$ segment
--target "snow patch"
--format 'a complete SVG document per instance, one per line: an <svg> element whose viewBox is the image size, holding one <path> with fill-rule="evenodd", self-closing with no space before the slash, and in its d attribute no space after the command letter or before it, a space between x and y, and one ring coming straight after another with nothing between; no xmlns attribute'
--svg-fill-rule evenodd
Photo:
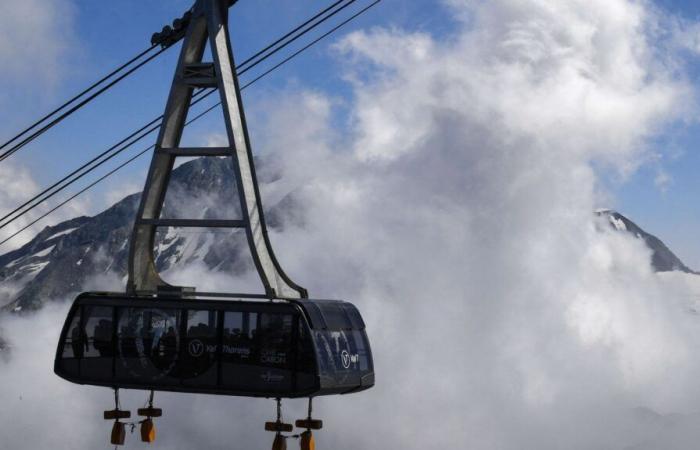
<svg viewBox="0 0 700 450"><path fill-rule="evenodd" d="M612 225L619 231L627 231L627 227L622 219L619 219L612 215L610 215L609 218Z"/></svg>
<svg viewBox="0 0 700 450"><path fill-rule="evenodd" d="M168 228L165 236L158 245L155 250L155 255L160 255L164 252L168 250L171 246L177 242L178 234L173 227Z"/></svg>
<svg viewBox="0 0 700 450"><path fill-rule="evenodd" d="M12 267L19 263L23 258L21 257L12 261L5 266L8 267Z"/></svg>
<svg viewBox="0 0 700 450"><path fill-rule="evenodd" d="M48 240L56 238L70 233L78 229L80 227L73 227L75 228L70 228L66 230L56 233L47 238L46 240Z"/></svg>
<svg viewBox="0 0 700 450"><path fill-rule="evenodd" d="M55 245L53 245L46 248L45 249L33 254L32 257L43 257L48 255L54 249Z"/></svg>
<svg viewBox="0 0 700 450"><path fill-rule="evenodd" d="M49 264L49 261L45 261L47 262L42 262L38 263L30 264L26 266L26 272L29 273L37 273L40 271Z"/></svg>

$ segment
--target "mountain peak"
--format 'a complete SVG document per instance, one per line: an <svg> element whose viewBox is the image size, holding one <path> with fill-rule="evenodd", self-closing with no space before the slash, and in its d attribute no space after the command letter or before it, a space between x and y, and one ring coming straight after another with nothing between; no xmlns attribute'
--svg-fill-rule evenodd
<svg viewBox="0 0 700 450"><path fill-rule="evenodd" d="M594 212L597 216L606 218L610 226L615 230L631 234L633 237L644 240L645 244L652 250L652 266L656 272L681 271L687 273L696 273L682 262L659 238L645 231L635 223L617 211L610 209L599 209Z"/></svg>

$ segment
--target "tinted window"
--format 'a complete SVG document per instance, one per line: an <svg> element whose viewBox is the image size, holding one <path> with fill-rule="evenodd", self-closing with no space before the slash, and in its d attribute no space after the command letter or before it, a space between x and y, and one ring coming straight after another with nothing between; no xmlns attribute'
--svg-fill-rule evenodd
<svg viewBox="0 0 700 450"><path fill-rule="evenodd" d="M117 375L129 379L135 379L141 381L152 381L174 376L174 370L179 357L178 352L180 337L180 310L153 308L119 308L118 312L117 349Z"/></svg>
<svg viewBox="0 0 700 450"><path fill-rule="evenodd" d="M114 354L113 339L113 318L114 308L107 306L83 306L83 332L85 339L84 354L80 364L80 371L81 375L89 379L108 380L112 378L113 374L113 358Z"/></svg>
<svg viewBox="0 0 700 450"><path fill-rule="evenodd" d="M81 332L80 321L80 309L77 309L69 326L66 336L63 352L63 358L79 358L83 356L85 352L85 345L83 333Z"/></svg>
<svg viewBox="0 0 700 450"><path fill-rule="evenodd" d="M319 302L318 305L324 318L326 325L329 330L337 330L350 329L352 326L348 317L341 303L338 302L328 303Z"/></svg>
<svg viewBox="0 0 700 450"><path fill-rule="evenodd" d="M258 350L258 356L257 361L260 365L272 367L287 368L291 367L293 319L293 316L289 314L267 313L261 313L255 343Z"/></svg>
<svg viewBox="0 0 700 450"><path fill-rule="evenodd" d="M113 326L113 316L114 308L101 306L89 306L84 308L84 327L87 339L85 347L85 357L112 357L114 354L112 342Z"/></svg>
<svg viewBox="0 0 700 450"><path fill-rule="evenodd" d="M292 370L295 362L295 349L293 341L293 327L295 316L290 313L276 313L226 312L224 318L222 357L222 382L224 386L249 392L288 392L292 387L294 378Z"/></svg>
<svg viewBox="0 0 700 450"><path fill-rule="evenodd" d="M245 312L226 312L224 315L223 334L222 361L243 364L251 364L254 356L253 340L257 332L257 314Z"/></svg>
<svg viewBox="0 0 700 450"><path fill-rule="evenodd" d="M218 324L218 311L201 310L195 311L189 310L187 313L186 334L183 344L183 348L180 361L178 365L178 375L184 379L197 378L196 383L216 384L216 363L218 344L217 334Z"/></svg>
<svg viewBox="0 0 700 450"><path fill-rule="evenodd" d="M299 372L310 373L316 373L314 344L302 318L299 318L298 323L298 334L297 345L298 349L297 360L297 369Z"/></svg>

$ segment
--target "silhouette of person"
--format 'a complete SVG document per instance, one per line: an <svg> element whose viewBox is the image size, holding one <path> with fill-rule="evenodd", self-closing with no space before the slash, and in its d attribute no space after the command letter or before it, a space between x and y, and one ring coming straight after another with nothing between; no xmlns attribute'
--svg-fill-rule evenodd
<svg viewBox="0 0 700 450"><path fill-rule="evenodd" d="M82 335L80 327L75 326L71 333L71 344L74 354L76 358L83 358L85 350L89 350L88 343L83 341Z"/></svg>

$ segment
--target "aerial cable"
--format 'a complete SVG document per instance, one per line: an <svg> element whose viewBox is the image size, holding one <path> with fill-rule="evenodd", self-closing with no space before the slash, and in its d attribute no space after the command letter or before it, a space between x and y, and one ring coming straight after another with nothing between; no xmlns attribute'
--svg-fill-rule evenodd
<svg viewBox="0 0 700 450"><path fill-rule="evenodd" d="M306 50L336 31L362 14L382 1L383 0L375 0L375 1L340 23L309 43L275 65L252 80L241 87L241 90L247 87L261 79L288 62Z"/></svg>
<svg viewBox="0 0 700 450"><path fill-rule="evenodd" d="M63 109L103 83L133 63L147 54L157 46L152 44L152 46L143 51L105 76L64 103L60 106L44 116L6 142L0 145L0 150L4 149L10 144L14 142Z"/></svg>
<svg viewBox="0 0 700 450"><path fill-rule="evenodd" d="M73 200L77 197L112 175L124 167L155 148L155 144L152 144L123 162L116 167L83 188L45 213L41 215L0 242L0 245L2 245L41 220ZM199 119L216 108L221 103L218 103L208 108L187 122L186 126Z"/></svg>
<svg viewBox="0 0 700 450"><path fill-rule="evenodd" d="M248 87L271 73L320 41L338 30L342 27L382 1L383 0L375 0L375 1L340 23L322 35L312 41L294 53L241 87L241 91ZM63 206L125 166L155 147L156 146L152 145L126 161L70 197L8 237L0 242L0 246L31 226ZM12 221L16 220L38 206L50 197L48 197L40 202L33 205L15 217L9 222L0 225L0 230ZM185 124L188 125L213 110L221 104L220 100ZM134 140L126 146L116 152L120 153L144 138L152 131L149 132ZM94 170L106 161L103 161L80 176L81 177ZM217 90L213 89L196 101L202 100ZM59 191L64 189L79 179L77 178L59 189ZM161 116L148 124L153 123L164 116ZM138 131L129 136L135 136L140 131ZM150 125L147 125L139 130L143 130ZM120 142L125 142L128 138ZM31 199L28 203L32 203Z"/></svg>
<svg viewBox="0 0 700 450"><path fill-rule="evenodd" d="M0 224L0 230L16 220L27 212L55 195L93 170L110 160L148 135L160 128L163 115L153 120L95 157L38 194L1 218L0 221L5 223ZM213 89L207 93L192 102L190 106L194 106L217 90ZM91 165L96 164L77 176L67 183L52 192L51 191ZM203 89L194 94L193 99L206 90ZM23 209L32 203L29 208ZM109 152L114 152L110 156Z"/></svg>
<svg viewBox="0 0 700 450"><path fill-rule="evenodd" d="M313 22L320 17L327 13L346 0L339 0L315 15L266 47L237 65L238 76L257 65L264 60L283 49L290 44L322 23L329 19L349 6L357 0L350 0L344 5L329 14L318 22L312 25L295 37L279 46L278 45L300 30ZM259 61L255 62L252 66L243 68L258 57L264 54L270 50L277 45L274 50L266 55Z"/></svg>
<svg viewBox="0 0 700 450"><path fill-rule="evenodd" d="M164 52L168 47L161 49L136 65L124 73L77 104L30 135L0 155L0 163L48 130L61 122L66 118L100 95L131 74Z"/></svg>

